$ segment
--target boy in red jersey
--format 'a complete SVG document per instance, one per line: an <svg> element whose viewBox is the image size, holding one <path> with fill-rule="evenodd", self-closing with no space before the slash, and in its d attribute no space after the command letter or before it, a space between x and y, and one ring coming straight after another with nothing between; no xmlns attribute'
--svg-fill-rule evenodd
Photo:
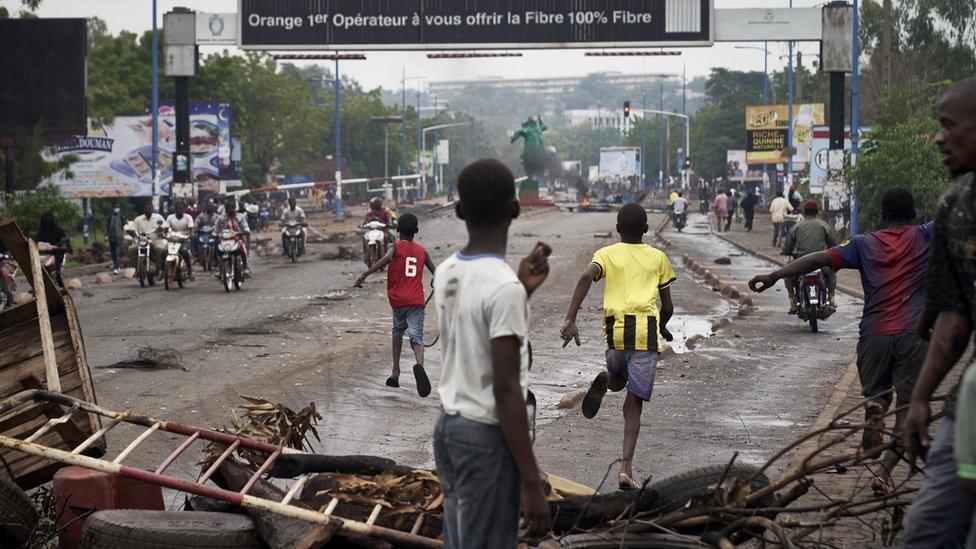
<svg viewBox="0 0 976 549"><path fill-rule="evenodd" d="M389 302L393 310L392 352L393 356L393 370L386 383L389 387L399 387L400 363L403 335L407 333L417 361L413 368L418 392L422 397L429 396L431 389L430 381L424 369L424 351L423 332L426 301L423 285L423 268L426 267L433 275L435 266L430 257L422 246L413 241L418 229L418 218L410 213L402 215L398 223L399 240L392 244L385 255L360 276L355 285L361 287L366 278L371 274L389 266L387 291Z"/></svg>

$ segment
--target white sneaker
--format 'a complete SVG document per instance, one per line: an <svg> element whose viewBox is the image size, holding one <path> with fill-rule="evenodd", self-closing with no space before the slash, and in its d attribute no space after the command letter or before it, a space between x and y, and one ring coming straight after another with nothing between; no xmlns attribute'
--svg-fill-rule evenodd
<svg viewBox="0 0 976 549"><path fill-rule="evenodd" d="M117 274L116 275L120 274L120 269L116 268L113 270L113 274Z"/></svg>

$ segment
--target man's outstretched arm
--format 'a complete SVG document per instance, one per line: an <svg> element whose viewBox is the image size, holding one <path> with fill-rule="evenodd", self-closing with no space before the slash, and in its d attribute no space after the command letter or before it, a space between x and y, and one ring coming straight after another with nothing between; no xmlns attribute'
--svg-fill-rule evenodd
<svg viewBox="0 0 976 549"><path fill-rule="evenodd" d="M573 339L577 345L581 345L579 331L576 325L576 321L578 313L587 294L594 280L600 273L601 268L596 263L591 263L581 276L577 284L571 300L564 324L561 331L561 335L564 341L564 348Z"/></svg>
<svg viewBox="0 0 976 549"><path fill-rule="evenodd" d="M788 264L782 268L768 274L756 276L749 281L749 288L755 292L760 293L773 286L780 279L803 275L821 268L833 267L833 261L831 255L826 251L822 251L808 254Z"/></svg>

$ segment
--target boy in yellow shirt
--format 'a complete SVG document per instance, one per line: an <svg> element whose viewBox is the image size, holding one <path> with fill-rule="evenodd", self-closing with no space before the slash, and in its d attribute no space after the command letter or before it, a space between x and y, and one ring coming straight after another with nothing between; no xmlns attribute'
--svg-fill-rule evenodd
<svg viewBox="0 0 976 549"><path fill-rule="evenodd" d="M617 227L622 242L599 249L577 283L561 333L565 347L571 340L580 345L580 335L576 324L577 314L593 282L605 279L604 296L604 336L607 342L606 370L596 376L582 403L583 415L589 419L595 416L608 389L615 391L627 389L623 410L624 430L623 453L618 480L620 489L634 489L632 464L639 431L643 403L651 398L656 368L661 348L660 337L670 342L673 338L666 326L674 311L669 286L677 279L672 266L664 252L642 242L643 235L649 231L646 212L639 204L627 204L618 212ZM661 302L660 311L657 306L659 298Z"/></svg>

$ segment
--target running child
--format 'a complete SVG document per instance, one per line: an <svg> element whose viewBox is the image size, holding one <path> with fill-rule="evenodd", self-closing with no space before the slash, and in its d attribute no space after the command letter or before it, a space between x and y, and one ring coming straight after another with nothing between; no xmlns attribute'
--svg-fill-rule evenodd
<svg viewBox="0 0 976 549"><path fill-rule="evenodd" d="M407 334L416 359L413 369L418 393L425 398L431 393L431 385L424 368L424 346L423 335L426 303L423 285L423 267L434 274L435 266L429 255L422 246L413 240L419 230L417 216L408 213L401 217L398 224L399 240L391 244L386 254L360 276L354 286L360 288L368 276L388 266L387 277L387 290L389 302L393 312L392 348L393 366L392 372L385 384L390 387L399 387L400 361L404 334Z"/></svg>
<svg viewBox="0 0 976 549"><path fill-rule="evenodd" d="M633 462L643 404L651 397L661 347L659 336L670 342L673 338L666 326L673 313L670 285L675 281L676 275L666 255L661 251L642 242L643 235L649 231L646 211L639 204L627 204L618 211L616 228L622 242L599 249L577 283L561 333L565 347L571 340L580 345L580 335L576 323L578 312L593 282L605 279L604 294L604 332L608 348L606 352L606 370L597 375L582 402L583 416L593 418L597 413L608 388L613 391L628 390L623 406L624 424L623 452L618 479L620 489L634 489ZM659 297L661 302L660 311L657 306Z"/></svg>

